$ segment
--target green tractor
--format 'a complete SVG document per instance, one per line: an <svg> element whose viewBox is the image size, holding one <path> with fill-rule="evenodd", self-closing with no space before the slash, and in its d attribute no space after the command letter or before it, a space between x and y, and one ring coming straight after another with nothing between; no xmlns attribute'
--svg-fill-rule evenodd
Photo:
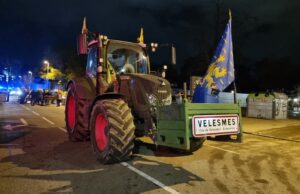
<svg viewBox="0 0 300 194"><path fill-rule="evenodd" d="M206 139L205 135L200 134L195 134L192 129L198 130L194 126L193 122L199 123L198 115L205 115L230 114L237 118L236 122L239 124L238 118L240 114L240 109L238 105L229 105L225 107L216 106L212 105L196 104L185 102L178 104L172 102L172 90L169 82L161 76L151 74L149 57L147 53L148 47L142 43L135 43L109 39L99 33L92 33L88 32L84 21L82 32L79 36L78 41L78 50L79 54L87 54L86 75L82 77L75 78L68 83L67 88L68 92L66 102L65 117L68 134L71 141L82 141L91 140L93 149L98 160L102 163L112 163L127 160L132 153L134 146L135 137L148 137L154 144L166 146L190 152L197 151Z"/></svg>

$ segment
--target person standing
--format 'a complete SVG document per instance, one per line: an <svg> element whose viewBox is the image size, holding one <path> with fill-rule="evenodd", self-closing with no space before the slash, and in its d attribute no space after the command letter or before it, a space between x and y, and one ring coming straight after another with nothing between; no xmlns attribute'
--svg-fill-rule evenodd
<svg viewBox="0 0 300 194"><path fill-rule="evenodd" d="M43 105L43 90L42 89L38 89L37 96L37 103L41 105Z"/></svg>
<svg viewBox="0 0 300 194"><path fill-rule="evenodd" d="M62 92L63 91L59 90L57 92L57 107L59 107L62 100Z"/></svg>

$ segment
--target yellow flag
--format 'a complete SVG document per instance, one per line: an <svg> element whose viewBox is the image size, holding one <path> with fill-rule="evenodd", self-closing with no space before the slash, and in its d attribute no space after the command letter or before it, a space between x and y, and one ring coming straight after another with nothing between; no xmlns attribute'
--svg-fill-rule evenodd
<svg viewBox="0 0 300 194"><path fill-rule="evenodd" d="M141 28L140 35L138 38L138 42L144 44L144 37L143 32L143 28Z"/></svg>
<svg viewBox="0 0 300 194"><path fill-rule="evenodd" d="M86 17L84 17L83 21L82 30L82 34L86 34L88 31L86 23Z"/></svg>
<svg viewBox="0 0 300 194"><path fill-rule="evenodd" d="M107 73L107 80L108 84L109 84L113 83L116 79L116 76L115 71L111 64L108 62Z"/></svg>

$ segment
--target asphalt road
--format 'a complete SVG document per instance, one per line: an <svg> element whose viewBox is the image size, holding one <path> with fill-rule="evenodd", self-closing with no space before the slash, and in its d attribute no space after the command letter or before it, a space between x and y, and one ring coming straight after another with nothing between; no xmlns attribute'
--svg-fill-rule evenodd
<svg viewBox="0 0 300 194"><path fill-rule="evenodd" d="M300 193L300 124L290 125L277 128L261 129L256 133L253 129L259 126L262 121L244 119L247 129L252 129L251 133L244 134L244 142L241 144L234 141L222 141L212 140L206 141L201 149L190 155L184 155L174 154L164 147L154 151L152 146L144 144L138 144L131 160L123 163L110 165L101 165L96 161L91 148L90 142L83 142L75 143L69 141L65 130L64 115L64 107L21 105L15 102L0 104L0 129L2 141L0 145L0 193L84 193L215 193ZM13 141L6 142L2 140L9 139Z"/></svg>

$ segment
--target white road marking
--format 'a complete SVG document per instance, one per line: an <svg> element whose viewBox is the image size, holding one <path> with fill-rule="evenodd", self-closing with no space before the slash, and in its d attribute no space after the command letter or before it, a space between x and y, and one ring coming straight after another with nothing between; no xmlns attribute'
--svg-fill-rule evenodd
<svg viewBox="0 0 300 194"><path fill-rule="evenodd" d="M136 173L158 186L170 193L175 194L179 194L179 192L167 186L154 178L139 170L126 162L121 162L120 164L125 167L126 167Z"/></svg>
<svg viewBox="0 0 300 194"><path fill-rule="evenodd" d="M19 120L23 123L20 125L13 125L13 126L10 124L8 124L2 127L2 128L7 130L11 130L21 127L28 126L28 124L26 120L22 118Z"/></svg>
<svg viewBox="0 0 300 194"><path fill-rule="evenodd" d="M40 116L40 114L34 111L30 111L37 116Z"/></svg>
<svg viewBox="0 0 300 194"><path fill-rule="evenodd" d="M168 192L172 194L180 194L177 191L167 186L161 182L152 177L141 171L129 164L125 162L121 162L120 164L125 167L126 167L132 171L136 173L160 187ZM54 123L46 118L44 117L42 117L44 120L53 125L54 125ZM59 127L57 128L61 130L66 133L67 133L67 130L65 128ZM31 111L35 114L37 112ZM24 121L26 122L25 119Z"/></svg>
<svg viewBox="0 0 300 194"><path fill-rule="evenodd" d="M53 125L55 125L55 123L51 121L44 117L42 117L44 120Z"/></svg>
<svg viewBox="0 0 300 194"><path fill-rule="evenodd" d="M23 118L20 119L20 121L24 124L22 125L28 126L28 122Z"/></svg>
<svg viewBox="0 0 300 194"><path fill-rule="evenodd" d="M63 132L67 133L67 130L65 128L59 127L58 129L62 130Z"/></svg>
<svg viewBox="0 0 300 194"><path fill-rule="evenodd" d="M2 127L2 128L6 130L12 130L14 128L9 124ZM22 126L23 126L23 125L22 124Z"/></svg>
<svg viewBox="0 0 300 194"><path fill-rule="evenodd" d="M27 107L24 108L29 111L31 110Z"/></svg>
<svg viewBox="0 0 300 194"><path fill-rule="evenodd" d="M211 147L217 149L227 152L239 155L239 153L234 151L228 150L221 148L209 145L205 144L205 146Z"/></svg>

